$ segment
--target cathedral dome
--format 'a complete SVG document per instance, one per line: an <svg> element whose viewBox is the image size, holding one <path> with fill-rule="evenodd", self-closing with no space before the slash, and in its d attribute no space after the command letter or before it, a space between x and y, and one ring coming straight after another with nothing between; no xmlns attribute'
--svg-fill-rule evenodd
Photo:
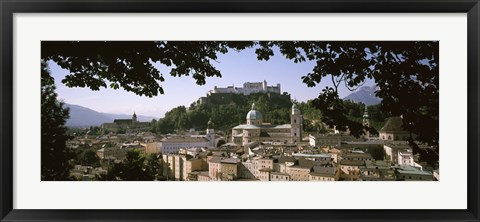
<svg viewBox="0 0 480 222"><path fill-rule="evenodd" d="M263 119L263 117L261 113L260 112L256 110L256 107L254 103L252 105L252 109L248 112L246 117L248 121L249 120L259 120Z"/></svg>

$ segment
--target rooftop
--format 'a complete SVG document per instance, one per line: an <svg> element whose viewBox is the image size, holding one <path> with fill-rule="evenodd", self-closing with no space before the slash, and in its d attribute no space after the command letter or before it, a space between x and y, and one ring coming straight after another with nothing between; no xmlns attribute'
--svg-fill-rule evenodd
<svg viewBox="0 0 480 222"><path fill-rule="evenodd" d="M331 154L324 153L314 154L295 153L294 153L291 155L295 157L299 157L316 158L331 158Z"/></svg>
<svg viewBox="0 0 480 222"><path fill-rule="evenodd" d="M311 172L310 171L310 175L315 176L320 176L329 177L333 177L335 176L334 172L333 174L325 173Z"/></svg>
<svg viewBox="0 0 480 222"><path fill-rule="evenodd" d="M165 138L160 141L163 143L174 143L191 142L204 142L209 141L204 137L196 137L178 136L179 137L175 136L177 137L171 137Z"/></svg>
<svg viewBox="0 0 480 222"><path fill-rule="evenodd" d="M323 174L334 175L335 173L336 168L334 167L326 167L318 166L314 166L313 168L313 172Z"/></svg>
<svg viewBox="0 0 480 222"><path fill-rule="evenodd" d="M390 143L383 145L394 149L408 149L411 147L407 144L399 144Z"/></svg>
<svg viewBox="0 0 480 222"><path fill-rule="evenodd" d="M288 156L282 156L278 158L278 162L280 163L291 162L296 162L296 159L294 157Z"/></svg>
<svg viewBox="0 0 480 222"><path fill-rule="evenodd" d="M409 165L400 165L398 169L397 167L397 172L403 174L409 174L426 175L434 175L431 172L427 171L423 171Z"/></svg>
<svg viewBox="0 0 480 222"><path fill-rule="evenodd" d="M229 159L225 159L221 160L221 163L225 163L236 164L241 162L241 160L236 158L227 158Z"/></svg>
<svg viewBox="0 0 480 222"><path fill-rule="evenodd" d="M380 132L384 132L405 131L405 130L403 127L403 119L400 117L389 117L386 122L384 126L380 129Z"/></svg>
<svg viewBox="0 0 480 222"><path fill-rule="evenodd" d="M221 163L222 159L225 159L222 157L212 157L211 159L210 157L209 164L210 162L213 163Z"/></svg>
<svg viewBox="0 0 480 222"><path fill-rule="evenodd" d="M299 158L298 159L298 166L302 168L309 169L311 169L314 165L314 161L305 159L306 158L301 157Z"/></svg>
<svg viewBox="0 0 480 222"><path fill-rule="evenodd" d="M272 172L275 170L268 168L263 168L258 171L262 172Z"/></svg>
<svg viewBox="0 0 480 222"><path fill-rule="evenodd" d="M341 160L340 163L340 165L355 166L361 166L365 165L365 161L363 160Z"/></svg>
<svg viewBox="0 0 480 222"><path fill-rule="evenodd" d="M271 174L276 175L291 176L289 174L280 172L271 172Z"/></svg>
<svg viewBox="0 0 480 222"><path fill-rule="evenodd" d="M367 153L345 153L341 155L343 159L350 158L372 158L371 154Z"/></svg>
<svg viewBox="0 0 480 222"><path fill-rule="evenodd" d="M241 124L242 125L238 125L233 128L234 129L260 129L260 127L255 125Z"/></svg>

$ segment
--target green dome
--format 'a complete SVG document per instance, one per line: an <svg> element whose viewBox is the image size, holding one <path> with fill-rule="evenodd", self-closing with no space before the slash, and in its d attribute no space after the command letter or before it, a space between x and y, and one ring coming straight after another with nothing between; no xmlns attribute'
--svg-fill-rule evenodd
<svg viewBox="0 0 480 222"><path fill-rule="evenodd" d="M249 120L256 120L263 119L263 118L262 114L258 111L257 112L256 107L254 103L252 105L252 109L248 112L246 117L248 121Z"/></svg>

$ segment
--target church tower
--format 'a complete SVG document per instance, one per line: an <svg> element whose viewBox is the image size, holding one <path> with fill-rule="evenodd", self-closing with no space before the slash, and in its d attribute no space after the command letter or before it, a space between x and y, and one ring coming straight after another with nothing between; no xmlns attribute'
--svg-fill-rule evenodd
<svg viewBox="0 0 480 222"><path fill-rule="evenodd" d="M292 105L291 118L291 131L292 143L297 143L301 142L302 137L303 123L303 116L302 116L300 111L296 106L295 104Z"/></svg>
<svg viewBox="0 0 480 222"><path fill-rule="evenodd" d="M365 110L363 116L363 126L367 128L370 127L369 115L368 112L367 105L365 105ZM367 130L366 129L365 136L367 140L370 136L369 133L371 133Z"/></svg>
<svg viewBox="0 0 480 222"><path fill-rule="evenodd" d="M207 130L207 134L206 136L209 142L209 146L210 148L214 148L215 146L215 140L214 125L212 120L211 119L208 121Z"/></svg>
<svg viewBox="0 0 480 222"><path fill-rule="evenodd" d="M363 116L363 126L368 127L370 126L369 116L368 112L367 105L365 105L365 110Z"/></svg>
<svg viewBox="0 0 480 222"><path fill-rule="evenodd" d="M137 116L135 112L134 113L132 117L132 122L137 122Z"/></svg>

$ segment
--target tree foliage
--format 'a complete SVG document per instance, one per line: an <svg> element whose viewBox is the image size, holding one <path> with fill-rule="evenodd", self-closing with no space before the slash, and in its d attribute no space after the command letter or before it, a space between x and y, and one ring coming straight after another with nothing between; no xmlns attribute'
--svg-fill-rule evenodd
<svg viewBox="0 0 480 222"><path fill-rule="evenodd" d="M224 139L220 139L217 144L216 147L221 147L222 145L226 144L226 141Z"/></svg>
<svg viewBox="0 0 480 222"><path fill-rule="evenodd" d="M100 166L100 160L96 153L96 152L89 148L87 149L81 149L79 148L77 153L76 154L77 163L84 166L91 166L96 167Z"/></svg>
<svg viewBox="0 0 480 222"><path fill-rule="evenodd" d="M201 41L134 41L108 41L103 42L95 41L42 41L41 57L45 60L52 60L64 69L71 70L62 82L70 87L87 87L93 90L98 90L102 87L110 87L115 89L122 88L140 95L151 97L163 93L163 89L159 83L165 80L162 73L152 65L158 63L171 67L170 76L191 76L195 79L197 84L202 85L206 83L206 78L214 76L221 77L221 73L211 63L217 59L217 53L227 53L229 49L239 50L252 46L254 42L229 42Z"/></svg>
<svg viewBox="0 0 480 222"><path fill-rule="evenodd" d="M364 128L356 122L348 119L344 103L338 96L338 88L341 83L350 89L354 89L362 85L367 78L373 78L380 89L376 91L376 95L382 99L381 108L384 113L389 116L402 116L403 122L403 127L417 137L408 139L411 144L418 141L435 147L436 152L425 152L419 149L417 145L412 145L414 152L421 154L421 158L425 160L438 160L439 114L439 42L415 41L409 42L320 42L308 44L302 43L292 43L287 45L294 46L301 51L287 53L286 57L298 57L316 61L316 65L310 73L303 77L303 82L310 86L318 84L322 79L329 78L333 83L333 87L328 87L321 92L318 98L314 100L315 107L321 110L326 122L330 125L336 125L340 129L348 127L351 133L355 135L361 134ZM431 164L436 161L430 161Z"/></svg>
<svg viewBox="0 0 480 222"><path fill-rule="evenodd" d="M313 86L319 83L324 78L331 78L334 87L328 87L320 93L319 97L315 101L316 106L327 116L331 118L330 124L342 124L349 127L350 131L355 134L361 133L361 127L356 126L345 119L346 114L343 110L343 102L338 97L338 86L342 84L351 89L361 86L367 78L373 78L380 89L375 94L382 99L381 108L388 116L402 116L405 129L419 136L413 139L433 145L438 145L438 100L439 96L438 53L438 42L415 42L326 42L316 43L312 45L298 44L297 48L302 49L305 53L294 53L294 55L308 58L317 62L311 73L303 77L303 81L309 86ZM341 112L331 112L332 108Z"/></svg>
<svg viewBox="0 0 480 222"><path fill-rule="evenodd" d="M42 61L41 66L41 108L41 176L42 180L50 181L51 180L71 180L70 171L73 167L71 160L74 156L73 152L66 146L66 141L71 138L67 133L67 129L65 126L66 119L68 118L69 114L68 108L64 107L63 103L57 100L57 95L55 92L55 88L54 81L51 77L46 63Z"/></svg>
<svg viewBox="0 0 480 222"><path fill-rule="evenodd" d="M161 175L161 160L157 154L151 154L147 156L139 151L138 149L132 149L127 152L126 157L122 162L118 163L114 163L112 167L108 170L107 174L98 175L96 176L97 180L108 181L118 180L127 181L150 181L157 180Z"/></svg>
<svg viewBox="0 0 480 222"><path fill-rule="evenodd" d="M158 180L162 176L162 172L161 155L154 153L150 154L149 154L146 159L146 167L145 165L146 172L150 177L153 180Z"/></svg>

